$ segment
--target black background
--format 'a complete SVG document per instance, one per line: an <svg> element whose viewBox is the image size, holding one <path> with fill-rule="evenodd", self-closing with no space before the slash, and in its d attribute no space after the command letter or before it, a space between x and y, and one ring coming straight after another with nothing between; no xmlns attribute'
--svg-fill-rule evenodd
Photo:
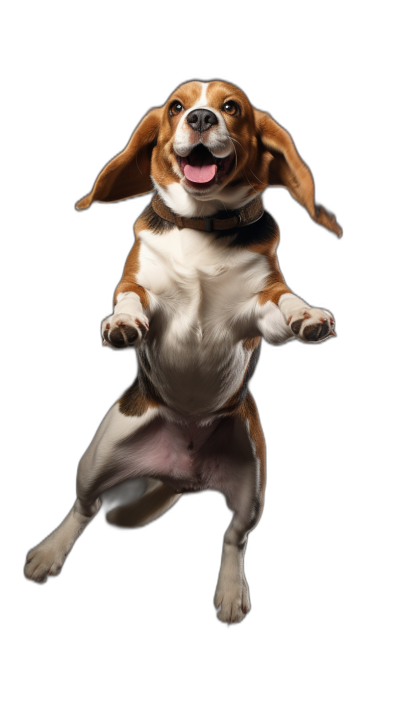
<svg viewBox="0 0 400 714"><path fill-rule="evenodd" d="M15 358L18 386L13 401L18 473L15 480L17 511L13 580L22 604L17 617L27 640L45 631L49 639L80 630L86 642L111 637L116 645L130 636L145 649L156 640L161 648L175 640L190 648L244 642L251 648L256 641L278 648L307 647L326 654L333 645L352 650L363 612L358 596L362 542L359 524L360 479L353 426L357 419L357 332L348 299L357 289L357 223L354 214L354 178L346 157L351 136L358 127L358 85L354 86L353 30L339 25L308 35L306 18L302 31L290 40L276 27L236 26L235 34L226 33L218 40L203 42L200 27L177 42L172 28L155 44L150 26L145 37L131 37L127 27L110 50L106 25L89 43L77 25L60 48L56 37L37 47L26 79L24 105L30 107L19 144L17 175L24 175L23 203L17 210L25 244L15 241L17 271L9 269L23 316L23 365ZM263 200L280 225L281 239L278 256L287 285L310 305L330 309L336 320L337 337L312 347L295 341L279 347L263 344L260 362L251 386L266 437L268 482L263 517L249 538L244 564L253 609L241 624L228 629L217 620L213 607L224 536L231 516L221 496L211 493L181 499L165 516L143 529L122 532L107 525L101 511L73 547L60 576L41 586L23 580L24 556L60 524L74 504L77 465L107 412L135 375L134 352L117 353L101 347L100 322L112 312L112 297L133 242L132 225L150 200L146 196L112 205L96 205L82 213L73 205L89 192L101 169L123 149L147 109L162 105L181 82L223 79L240 87L256 108L267 112L291 134L301 157L313 172L317 201L334 213L345 234L340 239L316 225L285 189L268 189Z"/></svg>

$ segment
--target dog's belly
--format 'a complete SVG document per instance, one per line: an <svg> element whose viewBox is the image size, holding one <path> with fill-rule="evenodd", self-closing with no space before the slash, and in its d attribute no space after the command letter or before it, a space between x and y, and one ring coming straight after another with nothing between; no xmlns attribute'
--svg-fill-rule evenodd
<svg viewBox="0 0 400 714"><path fill-rule="evenodd" d="M191 420L179 422L169 409L161 407L157 415L146 426L118 445L118 470L113 474L112 485L114 487L130 478L155 478L165 483L177 492L196 491L212 487L224 480L233 468L238 456L234 456L235 440L233 436L235 426L234 418L217 418L203 425ZM111 469L115 468L116 459L113 455L109 465Z"/></svg>
<svg viewBox="0 0 400 714"><path fill-rule="evenodd" d="M229 340L214 340L210 342L198 337L171 341L171 334L167 332L164 339L152 341L142 347L145 357L143 361L149 378L164 403L180 414L196 417L212 414L223 409L232 396L241 388L251 355L241 344L231 345Z"/></svg>
<svg viewBox="0 0 400 714"><path fill-rule="evenodd" d="M137 280L147 291L149 298L150 328L143 348L143 367L164 402L182 414L199 415L222 409L231 396L241 388L251 354L243 346L243 339L256 336L253 317L256 307L258 293L265 283L269 268L266 261L260 261L258 256L248 251L234 252L230 247L231 238L221 238L187 229L180 231L174 229L163 240L147 231L142 231L141 265Z"/></svg>

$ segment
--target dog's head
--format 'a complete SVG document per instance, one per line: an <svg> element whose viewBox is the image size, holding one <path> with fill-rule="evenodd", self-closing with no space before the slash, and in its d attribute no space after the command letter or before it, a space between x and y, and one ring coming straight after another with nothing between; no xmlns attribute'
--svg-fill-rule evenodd
<svg viewBox="0 0 400 714"><path fill-rule="evenodd" d="M306 208L313 219L340 236L342 232L333 215L314 202L314 184L311 172L300 157L289 134L267 113L254 109L245 94L235 85L218 80L209 82L192 81L179 86L162 107L151 109L136 128L124 150L110 161L99 174L91 192L76 204L77 209L87 209L93 201L112 202L149 192L156 188L166 203L176 212L186 215L198 210L199 204L235 208L243 205L269 186L285 186L294 198Z"/></svg>

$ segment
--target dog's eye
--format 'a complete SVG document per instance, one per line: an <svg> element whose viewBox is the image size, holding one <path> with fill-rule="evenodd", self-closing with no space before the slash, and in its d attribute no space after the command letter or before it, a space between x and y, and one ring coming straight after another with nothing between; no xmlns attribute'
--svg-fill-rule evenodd
<svg viewBox="0 0 400 714"><path fill-rule="evenodd" d="M239 111L239 106L233 101L229 101L224 104L222 108L224 112L232 116L238 115Z"/></svg>
<svg viewBox="0 0 400 714"><path fill-rule="evenodd" d="M169 112L171 116L174 116L178 114L182 111L183 111L183 107L181 103L177 101L176 101L172 103L169 109Z"/></svg>

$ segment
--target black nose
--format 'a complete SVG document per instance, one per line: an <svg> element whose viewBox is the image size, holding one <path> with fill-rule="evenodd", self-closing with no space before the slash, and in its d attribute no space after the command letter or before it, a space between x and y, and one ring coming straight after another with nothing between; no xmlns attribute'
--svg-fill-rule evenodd
<svg viewBox="0 0 400 714"><path fill-rule="evenodd" d="M195 109L188 114L186 119L192 129L200 133L208 131L212 126L218 124L218 120L215 114L211 111L207 109Z"/></svg>

